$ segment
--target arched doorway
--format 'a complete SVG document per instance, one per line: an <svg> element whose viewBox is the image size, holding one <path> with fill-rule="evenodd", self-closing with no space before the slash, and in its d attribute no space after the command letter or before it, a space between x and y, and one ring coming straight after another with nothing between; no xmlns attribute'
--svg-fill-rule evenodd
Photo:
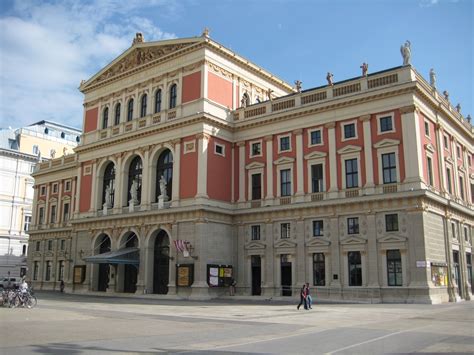
<svg viewBox="0 0 474 355"><path fill-rule="evenodd" d="M169 238L167 234L164 230L160 230L158 234L155 239L154 248L154 257L153 280L153 293L158 294L168 294L169 272L169 252L170 254Z"/></svg>
<svg viewBox="0 0 474 355"><path fill-rule="evenodd" d="M123 289L125 293L136 293L136 287L138 276L138 266L130 264L125 264L124 267L124 289ZM126 239L125 248L139 248L138 238L135 233L130 233Z"/></svg>
<svg viewBox="0 0 474 355"><path fill-rule="evenodd" d="M103 264L99 264L98 279L98 291L106 292L109 281L109 264ZM107 235L103 235L99 240L99 244L97 247L100 254L106 253L111 251L111 240Z"/></svg>

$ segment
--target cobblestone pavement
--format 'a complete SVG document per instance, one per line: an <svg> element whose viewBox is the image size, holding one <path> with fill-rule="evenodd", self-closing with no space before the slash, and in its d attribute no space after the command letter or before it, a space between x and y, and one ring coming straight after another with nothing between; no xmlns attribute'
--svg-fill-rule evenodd
<svg viewBox="0 0 474 355"><path fill-rule="evenodd" d="M474 301L452 304L435 305L367 304L315 304L312 310L296 310L297 301L255 301L236 297L215 301L178 301L151 296L142 298L103 297L48 293L37 293L39 301L36 309L16 309L0 308L0 354L138 354L161 353L216 354L375 354L437 353L474 354Z"/></svg>

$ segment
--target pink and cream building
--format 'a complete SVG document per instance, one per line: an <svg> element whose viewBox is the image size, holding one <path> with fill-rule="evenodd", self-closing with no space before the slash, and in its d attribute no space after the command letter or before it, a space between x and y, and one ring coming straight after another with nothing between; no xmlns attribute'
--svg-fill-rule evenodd
<svg viewBox="0 0 474 355"><path fill-rule="evenodd" d="M63 278L68 289L75 292L125 292L165 294L181 297L214 297L226 294L230 276L237 280L237 295L296 296L302 284L308 281L319 299L383 302L441 302L472 298L472 255L474 166L472 161L474 150L472 125L411 66L402 66L324 86L301 91L204 35L200 37L146 43L139 33L129 49L79 87L84 94L83 139L73 155L43 163L35 174L35 203L28 258L30 275L36 288L56 289ZM185 241L188 253L177 250L174 241ZM68 217L63 219L65 202L68 206ZM57 212L51 217L53 204Z"/></svg>

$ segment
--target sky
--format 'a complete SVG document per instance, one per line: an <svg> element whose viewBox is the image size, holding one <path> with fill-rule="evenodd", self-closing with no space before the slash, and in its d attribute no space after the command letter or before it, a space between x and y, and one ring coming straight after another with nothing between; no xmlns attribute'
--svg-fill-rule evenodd
<svg viewBox="0 0 474 355"><path fill-rule="evenodd" d="M407 40L411 41L412 66L427 79L431 67L437 74L437 87L440 92L448 90L453 106L460 102L463 116L470 114L474 117L473 94L474 1L468 0L216 0L48 0L1 0L0 5L0 128L25 126L41 120L49 120L82 129L83 95L78 89L81 79L88 79L130 47L136 32L142 32L146 41L199 36L205 27L210 28L210 37L221 44L293 85L296 79L303 81L303 90L326 84L326 72L333 72L335 82L359 76L361 63L368 62L370 73L402 65L400 46Z"/></svg>

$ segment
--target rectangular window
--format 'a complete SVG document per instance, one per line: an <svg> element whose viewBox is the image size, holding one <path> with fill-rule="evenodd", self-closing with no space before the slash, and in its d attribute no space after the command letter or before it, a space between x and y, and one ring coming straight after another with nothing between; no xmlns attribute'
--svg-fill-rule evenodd
<svg viewBox="0 0 474 355"><path fill-rule="evenodd" d="M281 196L291 196L291 169L280 170L281 193Z"/></svg>
<svg viewBox="0 0 474 355"><path fill-rule="evenodd" d="M395 153L389 153L387 154L382 154L382 161L383 179L383 183L385 184L396 183L397 181L396 160L396 158Z"/></svg>
<svg viewBox="0 0 474 355"><path fill-rule="evenodd" d="M219 155L224 156L224 146L219 144L215 144L215 154Z"/></svg>
<svg viewBox="0 0 474 355"><path fill-rule="evenodd" d="M381 117L380 120L380 131L383 132L388 132L393 130L392 119L392 117L391 116L387 116L385 117Z"/></svg>
<svg viewBox="0 0 474 355"><path fill-rule="evenodd" d="M359 228L358 217L354 217L356 218L348 218L347 220L348 234L358 234L359 232Z"/></svg>
<svg viewBox="0 0 474 355"><path fill-rule="evenodd" d="M358 170L357 159L356 158L352 159L345 160L346 183L346 188L354 188L358 187Z"/></svg>
<svg viewBox="0 0 474 355"><path fill-rule="evenodd" d="M65 203L63 207L63 221L65 222L69 220L69 203Z"/></svg>
<svg viewBox="0 0 474 355"><path fill-rule="evenodd" d="M464 193L464 180L462 176L459 176L459 187L460 195L461 199L464 199L465 198Z"/></svg>
<svg viewBox="0 0 474 355"><path fill-rule="evenodd" d="M448 150L449 150L448 145L448 140L447 136L443 136L444 148Z"/></svg>
<svg viewBox="0 0 474 355"><path fill-rule="evenodd" d="M47 261L46 264L46 270L45 277L45 281L50 281L51 275L51 261Z"/></svg>
<svg viewBox="0 0 474 355"><path fill-rule="evenodd" d="M401 254L399 250L388 250L386 255L387 259L387 276L388 286L402 286L403 282L402 277L402 273Z"/></svg>
<svg viewBox="0 0 474 355"><path fill-rule="evenodd" d="M50 223L56 223L56 205L52 205L51 208Z"/></svg>
<svg viewBox="0 0 474 355"><path fill-rule="evenodd" d="M48 251L52 251L53 249L53 242L52 240L48 240L47 247L48 245Z"/></svg>
<svg viewBox="0 0 474 355"><path fill-rule="evenodd" d="M40 251L40 241L36 241L36 246L35 250L38 251Z"/></svg>
<svg viewBox="0 0 474 355"><path fill-rule="evenodd" d="M323 164L317 164L311 166L311 171L312 191L313 193L322 192L324 191L323 167Z"/></svg>
<svg viewBox="0 0 474 355"><path fill-rule="evenodd" d="M40 190L40 194L41 196L45 196L46 194L46 186L41 186Z"/></svg>
<svg viewBox="0 0 474 355"><path fill-rule="evenodd" d="M251 156L260 156L261 154L261 144L260 142L256 142L251 144Z"/></svg>
<svg viewBox="0 0 474 355"><path fill-rule="evenodd" d="M429 123L425 121L424 124L425 134L428 138L430 135Z"/></svg>
<svg viewBox="0 0 474 355"><path fill-rule="evenodd" d="M62 260L58 262L58 269L57 280L60 281L64 279L64 261Z"/></svg>
<svg viewBox="0 0 474 355"><path fill-rule="evenodd" d="M353 123L345 125L344 126L344 138L346 139L350 138L354 138L356 136L355 131L355 124Z"/></svg>
<svg viewBox="0 0 474 355"><path fill-rule="evenodd" d="M58 184L56 183L54 183L52 187L52 191L53 190L52 192L55 194L58 193Z"/></svg>
<svg viewBox="0 0 474 355"><path fill-rule="evenodd" d="M31 216L24 216L24 228L23 228L25 232L28 232L29 228L32 218Z"/></svg>
<svg viewBox="0 0 474 355"><path fill-rule="evenodd" d="M354 252L348 252L348 257L349 279L349 286L362 286L362 274L361 255L360 251L356 251Z"/></svg>
<svg viewBox="0 0 474 355"><path fill-rule="evenodd" d="M469 242L468 229L467 227L464 227L464 237L466 242Z"/></svg>
<svg viewBox="0 0 474 355"><path fill-rule="evenodd" d="M39 224L43 224L44 222L44 207L40 207L39 209L38 216L38 222Z"/></svg>
<svg viewBox="0 0 474 355"><path fill-rule="evenodd" d="M449 194L452 194L451 176L451 172L449 168L447 168L446 171L447 182L446 180L447 187Z"/></svg>
<svg viewBox="0 0 474 355"><path fill-rule="evenodd" d="M65 241L63 238L60 242L60 250L63 250L61 251L65 250Z"/></svg>
<svg viewBox="0 0 474 355"><path fill-rule="evenodd" d="M36 261L34 263L33 280L37 280L38 279L39 263L40 262Z"/></svg>
<svg viewBox="0 0 474 355"><path fill-rule="evenodd" d="M317 145L322 143L321 134L321 130L315 130L310 133L311 145Z"/></svg>
<svg viewBox="0 0 474 355"><path fill-rule="evenodd" d="M455 223L452 223L452 237L453 239L457 239L456 231L456 227Z"/></svg>
<svg viewBox="0 0 474 355"><path fill-rule="evenodd" d="M434 186L433 183L433 176L432 159L429 157L427 157L427 168L428 178L428 182L430 186Z"/></svg>
<svg viewBox="0 0 474 355"><path fill-rule="evenodd" d="M258 174L253 174L251 175L252 191L252 200L260 200L261 198L261 175L260 173Z"/></svg>
<svg viewBox="0 0 474 355"><path fill-rule="evenodd" d="M323 220L315 220L317 221L313 221L313 236L323 236L323 230L324 232L323 224Z"/></svg>
<svg viewBox="0 0 474 355"><path fill-rule="evenodd" d="M399 230L398 223L398 214L386 214L385 217L386 231L389 232L397 231Z"/></svg>
<svg viewBox="0 0 474 355"><path fill-rule="evenodd" d="M251 240L260 240L260 225L254 225L252 226L251 227Z"/></svg>
<svg viewBox="0 0 474 355"><path fill-rule="evenodd" d="M324 253L316 253L314 254L313 255L313 285L316 286L325 286L325 257Z"/></svg>
<svg viewBox="0 0 474 355"><path fill-rule="evenodd" d="M65 191L67 192L71 191L71 181L66 181L65 184Z"/></svg>
<svg viewBox="0 0 474 355"><path fill-rule="evenodd" d="M280 138L280 151L286 151L290 150L290 138L289 136L285 136Z"/></svg>
<svg viewBox="0 0 474 355"><path fill-rule="evenodd" d="M286 239L290 238L290 223L282 223L281 226L281 239Z"/></svg>
<svg viewBox="0 0 474 355"><path fill-rule="evenodd" d="M473 290L474 288L474 282L472 270L472 257L471 253L466 253L466 257L467 275L467 280L468 282L471 286L471 290Z"/></svg>
<svg viewBox="0 0 474 355"><path fill-rule="evenodd" d="M456 151L458 160L459 159L461 159L461 155L460 148L459 146L456 146Z"/></svg>

